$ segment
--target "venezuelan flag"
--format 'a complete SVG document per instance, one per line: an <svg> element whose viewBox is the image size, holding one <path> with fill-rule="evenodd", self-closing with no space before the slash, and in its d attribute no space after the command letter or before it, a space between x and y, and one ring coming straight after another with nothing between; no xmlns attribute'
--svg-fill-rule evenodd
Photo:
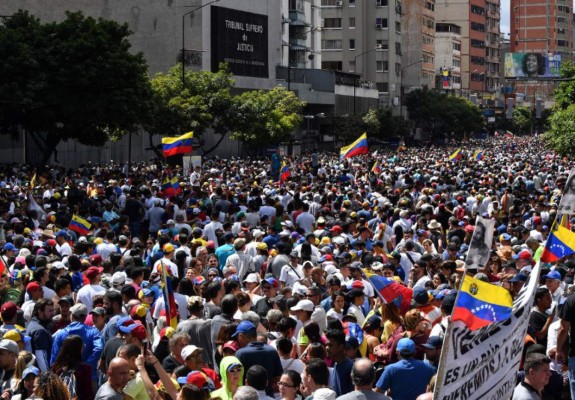
<svg viewBox="0 0 575 400"><path fill-rule="evenodd" d="M162 262L164 261L160 261L160 265L158 266L161 277L162 291L164 299L165 308L166 312L166 321L168 322L169 326L175 329L178 323L178 312L177 305L175 301L173 286L173 276L169 267Z"/></svg>
<svg viewBox="0 0 575 400"><path fill-rule="evenodd" d="M482 159L483 157L483 151L480 150L476 150L474 153L473 158L474 161L478 161Z"/></svg>
<svg viewBox="0 0 575 400"><path fill-rule="evenodd" d="M466 275L462 284L460 291L452 316L452 321L460 320L472 331L477 330L492 323L506 320L510 317L512 310L512 298L509 292L503 288L471 277Z"/></svg>
<svg viewBox="0 0 575 400"><path fill-rule="evenodd" d="M381 166L379 162L377 161L376 160L371 170L371 172L372 172L376 174L380 174L381 172Z"/></svg>
<svg viewBox="0 0 575 400"><path fill-rule="evenodd" d="M378 275L373 275L368 277L374 288L387 303L393 303L404 313L408 311L410 307L413 294L412 290L394 280Z"/></svg>
<svg viewBox="0 0 575 400"><path fill-rule="evenodd" d="M192 152L192 144L193 132L190 132L178 137L168 137L162 138L162 144L164 158L178 154L184 154Z"/></svg>
<svg viewBox="0 0 575 400"><path fill-rule="evenodd" d="M285 161L283 161L281 166L280 173L280 182L283 182L288 179L291 175L291 173L287 164Z"/></svg>
<svg viewBox="0 0 575 400"><path fill-rule="evenodd" d="M347 146L342 147L340 150L340 158L343 159L349 158L354 156L368 154L369 148L368 149L367 135L368 134L364 133L355 141L351 144Z"/></svg>
<svg viewBox="0 0 575 400"><path fill-rule="evenodd" d="M554 262L562 258L575 254L575 233L555 222L546 242L545 246L540 259L543 262Z"/></svg>
<svg viewBox="0 0 575 400"><path fill-rule="evenodd" d="M453 162L458 160L461 157L462 153L461 147L454 152L454 153L450 155L449 160Z"/></svg>
<svg viewBox="0 0 575 400"><path fill-rule="evenodd" d="M69 229L79 234L80 235L84 235L88 234L88 233L91 228L91 223L88 221L77 216L78 215L73 215L72 219L69 225Z"/></svg>
<svg viewBox="0 0 575 400"><path fill-rule="evenodd" d="M162 185L162 193L163 193L168 196L170 195L174 195L174 189L172 185L172 180L166 177L163 182Z"/></svg>

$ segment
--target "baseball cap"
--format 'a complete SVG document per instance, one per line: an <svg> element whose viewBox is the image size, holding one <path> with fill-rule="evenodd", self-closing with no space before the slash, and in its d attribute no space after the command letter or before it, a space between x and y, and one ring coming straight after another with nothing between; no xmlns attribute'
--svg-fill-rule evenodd
<svg viewBox="0 0 575 400"><path fill-rule="evenodd" d="M17 249L12 243L6 243L3 248L6 251L18 251L18 247Z"/></svg>
<svg viewBox="0 0 575 400"><path fill-rule="evenodd" d="M40 374L40 370L36 367L32 366L25 369L22 374L22 379L24 380L30 375L39 376Z"/></svg>
<svg viewBox="0 0 575 400"><path fill-rule="evenodd" d="M77 304L76 304L70 308L70 312L73 316L78 317L84 317L88 315L88 311L86 306L83 304L79 303Z"/></svg>
<svg viewBox="0 0 575 400"><path fill-rule="evenodd" d="M408 338L403 338L398 341L397 346L397 351L402 354L406 355L415 353L416 348L415 345L414 341Z"/></svg>
<svg viewBox="0 0 575 400"><path fill-rule="evenodd" d="M223 349L230 349L234 351L234 352L239 350L239 345L237 341L230 340L223 345Z"/></svg>
<svg viewBox="0 0 575 400"><path fill-rule="evenodd" d="M125 284L127 278L127 274L126 273L122 271L117 271L119 272L115 272L112 276L112 285L115 286L121 286Z"/></svg>
<svg viewBox="0 0 575 400"><path fill-rule="evenodd" d="M86 277L90 279L95 277L100 274L101 274L102 270L102 269L95 267L89 267L84 273Z"/></svg>
<svg viewBox="0 0 575 400"><path fill-rule="evenodd" d="M280 286L279 285L276 279L272 277L268 278L267 278L263 280L262 279L262 284L264 284L266 283L276 288Z"/></svg>
<svg viewBox="0 0 575 400"><path fill-rule="evenodd" d="M90 314L93 314L105 316L106 314L106 309L103 307L97 307L90 311Z"/></svg>
<svg viewBox="0 0 575 400"><path fill-rule="evenodd" d="M315 307L312 301L311 300L303 299L298 302L294 307L291 307L291 311L297 311L302 310L310 312L314 312L313 311Z"/></svg>
<svg viewBox="0 0 575 400"><path fill-rule="evenodd" d="M430 349L437 349L441 348L443 343L443 339L441 337L437 336L430 336L425 344L421 345L424 347Z"/></svg>
<svg viewBox="0 0 575 400"><path fill-rule="evenodd" d="M256 273L250 273L246 278L243 282L246 283L255 283L259 282L258 277Z"/></svg>
<svg viewBox="0 0 575 400"><path fill-rule="evenodd" d="M516 255L512 256L513 259L517 259L530 260L532 257L531 253L527 250L523 250Z"/></svg>
<svg viewBox="0 0 575 400"><path fill-rule="evenodd" d="M516 274L508 281L511 283L520 282L525 282L528 280L528 276L525 274L520 272Z"/></svg>
<svg viewBox="0 0 575 400"><path fill-rule="evenodd" d="M70 296L63 296L58 300L58 304L60 304L62 302L66 302L70 305L73 306L75 303L72 297Z"/></svg>
<svg viewBox="0 0 575 400"><path fill-rule="evenodd" d="M558 271L554 270L552 271L551 271L547 274L543 276L545 279L549 279L562 280L561 274Z"/></svg>
<svg viewBox="0 0 575 400"><path fill-rule="evenodd" d="M133 318L139 317L141 318L146 316L147 311L146 307L140 304L135 304L130 311L130 316Z"/></svg>
<svg viewBox="0 0 575 400"><path fill-rule="evenodd" d="M16 314L19 308L18 307L15 303L11 302L5 302L0 308L0 312L5 315L7 319L11 320Z"/></svg>
<svg viewBox="0 0 575 400"><path fill-rule="evenodd" d="M504 233L500 235L499 240L502 241L508 241L512 239L511 235L508 234L508 233Z"/></svg>
<svg viewBox="0 0 575 400"><path fill-rule="evenodd" d="M42 290L42 288L40 284L38 282L34 281L32 282L31 282L27 285L26 290L29 293L39 290Z"/></svg>
<svg viewBox="0 0 575 400"><path fill-rule="evenodd" d="M182 359L186 360L187 358L197 351L203 352L205 350L202 348L198 347L194 345L186 345L181 351L181 355Z"/></svg>
<svg viewBox="0 0 575 400"><path fill-rule="evenodd" d="M163 246L162 251L165 253L169 253L173 252L175 248L174 247L171 243L167 243Z"/></svg>
<svg viewBox="0 0 575 400"><path fill-rule="evenodd" d="M417 304L421 304L422 305L427 304L429 300L429 296L427 291L423 288L416 288L413 292L413 299Z"/></svg>
<svg viewBox="0 0 575 400"><path fill-rule="evenodd" d="M13 353L18 354L20 350L17 344L17 343L12 340L8 339L3 339L1 340L0 341L0 350L6 350Z"/></svg>
<svg viewBox="0 0 575 400"><path fill-rule="evenodd" d="M240 322L236 329L236 331L232 336L232 338L235 338L239 336L239 334L244 334L248 333L255 334L256 332L256 327L249 321L245 320Z"/></svg>
<svg viewBox="0 0 575 400"><path fill-rule="evenodd" d="M3 339L8 339L13 341L17 343L23 341L21 342L27 343L31 341L31 337L26 335L23 333L15 329L13 329L8 331L4 334Z"/></svg>
<svg viewBox="0 0 575 400"><path fill-rule="evenodd" d="M52 263L52 268L56 270L64 269L68 269L64 263L60 261L56 261Z"/></svg>
<svg viewBox="0 0 575 400"><path fill-rule="evenodd" d="M211 380L207 376L207 375L200 371L191 371L187 376L178 378L177 382L182 385L189 384L193 385L201 389L212 391L215 391L215 386Z"/></svg>

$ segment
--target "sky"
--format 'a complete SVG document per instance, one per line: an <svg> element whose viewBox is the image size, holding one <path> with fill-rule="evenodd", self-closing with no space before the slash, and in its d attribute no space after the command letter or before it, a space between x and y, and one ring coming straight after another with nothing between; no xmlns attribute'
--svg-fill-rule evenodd
<svg viewBox="0 0 575 400"><path fill-rule="evenodd" d="M509 33L510 31L510 0L501 0L500 7L501 12L500 31L503 33Z"/></svg>

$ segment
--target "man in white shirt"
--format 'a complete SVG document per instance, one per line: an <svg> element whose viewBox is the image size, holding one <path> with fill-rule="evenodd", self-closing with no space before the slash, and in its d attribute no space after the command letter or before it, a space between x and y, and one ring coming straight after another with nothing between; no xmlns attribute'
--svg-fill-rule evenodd
<svg viewBox="0 0 575 400"><path fill-rule="evenodd" d="M102 294L106 291L104 287L100 286L99 284L101 280L101 275L102 269L95 267L89 267L84 274L90 282L89 284L82 287L78 292L77 297L77 301L85 305L88 311L88 313L92 311L93 307L93 298L98 294Z"/></svg>
<svg viewBox="0 0 575 400"><path fill-rule="evenodd" d="M174 257L174 252L175 248L171 243L167 243L162 247L163 254L163 258L157 261L154 265L153 272L162 273L159 267L163 265L163 266L168 267L173 276L179 278L177 265L172 261Z"/></svg>
<svg viewBox="0 0 575 400"><path fill-rule="evenodd" d="M57 243L56 249L62 258L63 257L64 257L72 255L72 249L67 240L69 240L69 236L65 230L61 230L56 233L55 238L55 239Z"/></svg>

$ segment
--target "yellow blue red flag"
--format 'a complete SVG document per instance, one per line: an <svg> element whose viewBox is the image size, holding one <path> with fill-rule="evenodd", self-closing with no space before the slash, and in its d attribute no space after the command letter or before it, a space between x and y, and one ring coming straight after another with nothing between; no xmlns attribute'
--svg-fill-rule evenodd
<svg viewBox="0 0 575 400"><path fill-rule="evenodd" d="M164 158L178 154L182 154L191 153L193 149L192 144L193 132L189 132L185 134L178 137L168 137L162 138L162 146Z"/></svg>
<svg viewBox="0 0 575 400"><path fill-rule="evenodd" d="M354 156L368 154L369 151L367 138L367 134L363 133L362 135L351 144L347 146L342 147L340 150L340 158L343 159L349 158Z"/></svg>

